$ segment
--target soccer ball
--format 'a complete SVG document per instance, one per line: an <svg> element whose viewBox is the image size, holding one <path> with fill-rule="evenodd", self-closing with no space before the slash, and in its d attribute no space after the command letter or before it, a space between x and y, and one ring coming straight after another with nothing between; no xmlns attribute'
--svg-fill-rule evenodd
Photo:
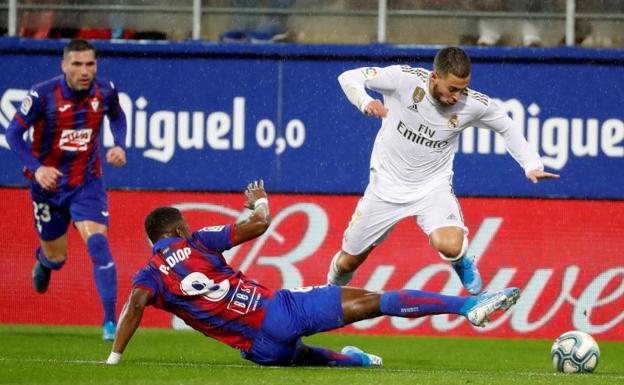
<svg viewBox="0 0 624 385"><path fill-rule="evenodd" d="M600 351L598 345L591 335L584 332L575 330L567 332L558 337L553 344L551 350L551 354L553 366L556 370L566 373L590 373L594 371L598 364L600 356Z"/></svg>

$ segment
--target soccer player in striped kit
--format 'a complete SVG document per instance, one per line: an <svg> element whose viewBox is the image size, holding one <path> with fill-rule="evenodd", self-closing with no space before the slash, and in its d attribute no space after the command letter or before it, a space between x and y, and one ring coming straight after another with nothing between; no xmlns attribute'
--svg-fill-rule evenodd
<svg viewBox="0 0 624 385"><path fill-rule="evenodd" d="M25 98L7 130L7 137L10 147L18 156L24 166L24 174L30 181L30 192L33 204L35 225L41 242L35 253L36 262L33 271L33 284L37 292L44 293L48 287L52 271L61 269L67 258L67 227L72 220L86 245L93 264L93 273L97 289L104 309L103 328L103 339L109 341L114 339L116 323L117 274L107 238L109 219L107 196L102 180L100 152L102 143L102 123L105 115L109 118L115 145L106 152L106 161L115 167L123 167L126 162L125 150L126 118L119 104L118 95L113 83L96 77L96 55L93 46L85 40L72 40L65 46L61 65L63 74L33 86ZM23 134L32 126L32 144L27 143Z"/></svg>
<svg viewBox="0 0 624 385"><path fill-rule="evenodd" d="M145 307L149 305L174 313L193 328L208 336L240 350L243 358L262 365L351 366L380 366L383 359L352 346L344 347L340 353L303 344L301 337L338 328L360 320L386 315L413 318L434 314L450 313L464 315L474 326L483 326L493 312L500 309L506 310L516 302L520 294L518 288L509 288L498 292L466 297L448 296L417 290L405 290L375 293L358 288L329 285L277 291L268 288L230 267L222 255L223 251L259 236L267 230L270 224L269 202L261 180L247 185L245 206L253 211L249 217L237 223L208 227L192 232L180 211L169 206L154 209L145 219L145 229L153 248L153 254L147 265L135 274L129 299L121 313L117 335L106 363L118 364L129 341L140 324Z"/></svg>

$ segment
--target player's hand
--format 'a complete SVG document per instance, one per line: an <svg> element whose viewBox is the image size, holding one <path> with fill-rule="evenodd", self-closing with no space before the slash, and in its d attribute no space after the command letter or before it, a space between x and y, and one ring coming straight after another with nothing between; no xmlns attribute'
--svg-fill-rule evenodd
<svg viewBox="0 0 624 385"><path fill-rule="evenodd" d="M264 183L262 179L258 181L254 181L249 183L244 193L246 197L246 200L244 204L245 207L253 210L256 200L269 197L264 189Z"/></svg>
<svg viewBox="0 0 624 385"><path fill-rule="evenodd" d="M368 104L364 110L364 114L367 115L374 116L380 118L385 118L389 110L385 107L381 101L377 99L375 99Z"/></svg>
<svg viewBox="0 0 624 385"><path fill-rule="evenodd" d="M123 167L126 163L126 158L125 151L122 147L116 146L107 151L106 156L106 161L110 164L115 167Z"/></svg>
<svg viewBox="0 0 624 385"><path fill-rule="evenodd" d="M535 184L536 184L542 179L557 179L561 177L557 174L556 174L545 172L542 170L536 169L531 171L527 174L527 178L533 182Z"/></svg>
<svg viewBox="0 0 624 385"><path fill-rule="evenodd" d="M54 189L56 186L59 178L64 175L57 169L53 167L45 166L40 166L35 172L34 176L36 181L43 189L48 190Z"/></svg>

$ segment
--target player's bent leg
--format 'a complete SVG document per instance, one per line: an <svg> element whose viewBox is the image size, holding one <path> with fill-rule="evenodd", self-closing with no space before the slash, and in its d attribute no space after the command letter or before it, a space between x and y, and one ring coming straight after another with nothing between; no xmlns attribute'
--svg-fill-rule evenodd
<svg viewBox="0 0 624 385"><path fill-rule="evenodd" d="M302 347L298 352L297 356L293 362L296 366L382 366L382 361L381 357L374 355L365 353L356 347L350 346L343 348L340 353L328 349L306 345L302 345Z"/></svg>
<svg viewBox="0 0 624 385"><path fill-rule="evenodd" d="M373 247L371 247L359 255L352 255L342 250L337 253L332 259L327 276L327 282L330 284L341 286L347 285L351 280L358 267L362 264L373 249Z"/></svg>
<svg viewBox="0 0 624 385"><path fill-rule="evenodd" d="M51 241L40 240L41 246L36 250L35 254L36 262L32 272L32 279L35 290L39 293L45 293L49 285L51 274L53 270L59 270L64 264L66 260L67 246L67 235L65 234Z"/></svg>
<svg viewBox="0 0 624 385"><path fill-rule="evenodd" d="M342 348L341 353L344 354L349 355L353 357L358 357L362 362L362 366L383 366L383 359L379 356L373 354L367 353L358 348L354 346L346 346Z"/></svg>
<svg viewBox="0 0 624 385"><path fill-rule="evenodd" d="M89 255L93 265L93 274L97 290L101 300L104 311L103 328L103 339L106 341L113 341L115 336L116 326L117 275L116 267L112 257L108 240L105 235L106 231L106 226L90 221L81 221L76 223L76 225L86 243Z"/></svg>
<svg viewBox="0 0 624 385"><path fill-rule="evenodd" d="M438 250L441 257L450 262L467 291L472 294L477 294L481 292L482 286L482 281L481 276L473 259L466 256L468 245L468 240L462 227L443 227L434 230L430 233L429 237L431 245Z"/></svg>

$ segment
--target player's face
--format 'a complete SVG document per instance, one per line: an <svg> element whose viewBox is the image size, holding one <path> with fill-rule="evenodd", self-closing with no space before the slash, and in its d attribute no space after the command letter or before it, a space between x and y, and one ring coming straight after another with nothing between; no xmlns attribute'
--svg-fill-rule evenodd
<svg viewBox="0 0 624 385"><path fill-rule="evenodd" d="M432 87L431 92L433 97L444 106L451 106L456 104L463 92L468 86L470 82L470 75L465 78L460 78L452 74L449 74L445 77L440 76L435 72L432 73L431 80Z"/></svg>
<svg viewBox="0 0 624 385"><path fill-rule="evenodd" d="M84 91L90 88L96 73L97 68L95 54L94 50L88 50L86 51L70 51L64 58L62 62L62 69L65 75L67 83L72 90L77 91Z"/></svg>

